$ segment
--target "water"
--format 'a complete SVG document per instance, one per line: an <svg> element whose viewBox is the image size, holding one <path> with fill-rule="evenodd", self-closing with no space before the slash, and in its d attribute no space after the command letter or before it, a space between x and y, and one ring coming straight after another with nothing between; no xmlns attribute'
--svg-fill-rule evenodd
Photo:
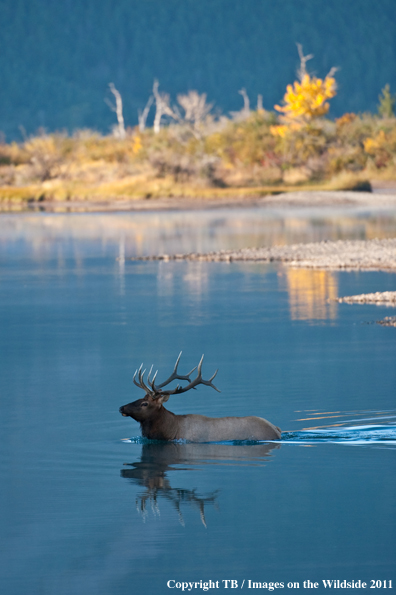
<svg viewBox="0 0 396 595"><path fill-rule="evenodd" d="M322 580L369 580L395 581L395 391L396 385L395 330L374 323L395 310L379 306L338 304L334 296L395 289L395 275L375 272L357 273L294 270L256 263L131 262L126 258L137 254L232 247L340 237L394 236L396 218L390 213L327 212L325 216L295 212L248 211L221 213L114 215L0 215L1 350L0 545L1 592L7 595L173 593L166 581L219 581L217 591L225 591L225 580L245 581L284 583L320 582L316 592L324 592ZM190 370L205 352L204 377L209 377L218 366L219 394L207 387L169 398L168 408L176 413L199 413L212 416L257 414L266 417L285 431L279 443L167 444L142 441L137 423L119 415L118 407L144 395L132 382L133 373L142 361L159 368L158 379L169 376L179 351L183 350L179 371Z"/></svg>

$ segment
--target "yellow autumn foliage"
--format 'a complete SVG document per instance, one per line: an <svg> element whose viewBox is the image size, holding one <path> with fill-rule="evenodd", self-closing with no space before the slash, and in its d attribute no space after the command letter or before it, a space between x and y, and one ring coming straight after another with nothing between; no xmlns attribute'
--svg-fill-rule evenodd
<svg viewBox="0 0 396 595"><path fill-rule="evenodd" d="M326 114L329 109L329 104L327 100L330 99L336 95L336 82L334 77L329 75L322 79L305 74L300 82L296 81L291 85L287 85L287 90L284 96L284 106L274 105L275 109L280 112L289 119L295 120L298 119L308 121Z"/></svg>
<svg viewBox="0 0 396 595"><path fill-rule="evenodd" d="M202 127L200 139L186 132L186 128L176 123L162 129L159 135L150 130L128 129L125 140L87 130L76 131L71 137L64 133L41 133L20 143L0 143L0 204L11 197L21 200L44 197L48 200L62 200L101 196L114 197L145 197L181 195L202 196L205 192L221 193L241 191L247 195L256 192L264 192L263 188L279 189L302 185L333 184L332 188L351 188L352 184L371 179L396 180L396 117L386 119L368 114L345 114L334 121L306 114L319 114L326 110L326 100L316 112L310 103L310 112L296 111L289 114L284 110L280 116L261 110L253 111L243 119L222 117L217 123L212 121ZM334 84L327 83L331 93L335 93ZM325 81L318 79L316 83L317 90ZM324 97L320 96L315 99L317 107ZM298 87L294 84L293 91L303 89L303 83ZM301 81L314 80L300 76ZM293 113L304 114L294 118Z"/></svg>
<svg viewBox="0 0 396 595"><path fill-rule="evenodd" d="M367 137L363 142L365 152L374 156L378 150L383 148L386 142L387 138L384 131L381 129L375 138Z"/></svg>
<svg viewBox="0 0 396 595"><path fill-rule="evenodd" d="M139 153L139 152L142 148L142 140L140 136L138 135L133 138L132 151L132 153L135 155Z"/></svg>
<svg viewBox="0 0 396 595"><path fill-rule="evenodd" d="M352 113L345 113L340 117L335 119L335 124L336 122L337 127L341 127L351 123L352 122L357 118L356 114Z"/></svg>
<svg viewBox="0 0 396 595"><path fill-rule="evenodd" d="M289 127L286 125L272 125L274 126L270 126L270 132L272 135L282 137L282 138L286 136L287 132L289 131Z"/></svg>
<svg viewBox="0 0 396 595"><path fill-rule="evenodd" d="M277 125L270 126L270 133L274 136L278 136L282 138L283 138L290 132L294 132L300 130L302 126L302 124L298 122L291 122L287 124Z"/></svg>

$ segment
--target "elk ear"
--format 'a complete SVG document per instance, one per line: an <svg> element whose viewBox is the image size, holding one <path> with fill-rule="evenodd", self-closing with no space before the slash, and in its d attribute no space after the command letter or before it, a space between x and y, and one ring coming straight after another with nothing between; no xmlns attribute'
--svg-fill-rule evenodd
<svg viewBox="0 0 396 595"><path fill-rule="evenodd" d="M166 394L162 394L158 397L157 402L161 403L162 404L168 401L170 395L165 393Z"/></svg>

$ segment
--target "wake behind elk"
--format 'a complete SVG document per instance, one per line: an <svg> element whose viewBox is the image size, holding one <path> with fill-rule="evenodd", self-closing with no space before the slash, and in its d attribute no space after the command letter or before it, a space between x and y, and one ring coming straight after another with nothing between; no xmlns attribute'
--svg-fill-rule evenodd
<svg viewBox="0 0 396 595"><path fill-rule="evenodd" d="M163 405L171 395L184 393L200 384L209 386L220 392L212 383L218 371L208 380L202 379L202 369L203 355L198 365L197 376L192 382L189 377L197 367L193 368L187 375L179 375L177 369L181 355L180 353L171 376L159 385L155 384L157 371L150 380L151 369L147 378L148 387L144 381L145 370L142 372L142 365L135 373L133 380L134 384L146 392L144 397L121 407L119 411L124 416L128 416L140 423L143 437L156 440L184 440L192 442L205 442L247 440L277 440L281 438L281 429L263 418L254 416L212 418L197 414L177 415L166 409ZM161 390L174 380L180 380L189 381L185 387L178 386L171 390Z"/></svg>

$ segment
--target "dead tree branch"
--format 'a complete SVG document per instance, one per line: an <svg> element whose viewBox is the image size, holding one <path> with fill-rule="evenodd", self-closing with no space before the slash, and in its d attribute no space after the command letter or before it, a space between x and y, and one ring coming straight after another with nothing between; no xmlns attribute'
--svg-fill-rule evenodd
<svg viewBox="0 0 396 595"><path fill-rule="evenodd" d="M303 52L303 48L301 44L297 43L297 47L300 60L300 66L298 70L297 71L297 75L300 81L300 83L307 74L308 74L306 68L306 62L314 57L313 54L308 55L304 56Z"/></svg>
<svg viewBox="0 0 396 595"><path fill-rule="evenodd" d="M250 101L245 88L243 88L237 92L242 95L244 103L244 106L242 110L246 115L249 115L250 113Z"/></svg>
<svg viewBox="0 0 396 595"><path fill-rule="evenodd" d="M118 125L113 128L114 135L121 140L125 138L126 134L123 115L123 107L121 94L119 92L115 87L113 83L109 83L109 87L111 92L115 98L115 105L113 105L111 101L106 98L105 97L105 101L112 111L116 113Z"/></svg>
<svg viewBox="0 0 396 595"><path fill-rule="evenodd" d="M177 98L179 105L184 109L184 116L180 119L190 126L192 132L197 139L201 138L200 129L208 116L213 106L213 104L206 103L207 94L200 95L197 91L193 90L184 95L178 95Z"/></svg>
<svg viewBox="0 0 396 595"><path fill-rule="evenodd" d="M237 92L243 97L244 104L242 109L238 111L231 111L230 114L235 121L242 121L246 119L250 116L250 101L245 88L243 88Z"/></svg>
<svg viewBox="0 0 396 595"><path fill-rule="evenodd" d="M144 109L143 112L140 110L138 110L139 131L142 132L145 130L147 118L152 104L154 100L154 97L155 96L151 95L148 100Z"/></svg>
<svg viewBox="0 0 396 595"><path fill-rule="evenodd" d="M156 107L156 111L154 121L154 133L157 134L160 132L161 118L165 115L177 120L179 119L179 114L173 110L170 106L170 99L169 94L164 93L160 93L158 90L159 84L158 80L154 80L153 89L153 93L155 100Z"/></svg>

